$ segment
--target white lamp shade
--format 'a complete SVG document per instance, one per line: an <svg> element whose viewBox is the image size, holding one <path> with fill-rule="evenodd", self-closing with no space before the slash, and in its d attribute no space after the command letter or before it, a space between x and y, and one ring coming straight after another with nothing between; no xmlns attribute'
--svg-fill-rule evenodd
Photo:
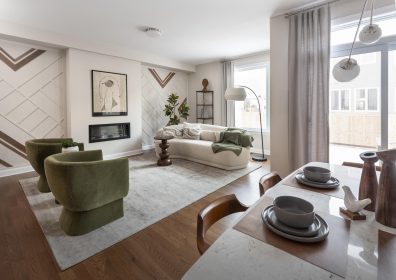
<svg viewBox="0 0 396 280"><path fill-rule="evenodd" d="M356 60L351 58L350 59L346 58L344 59L343 59L335 65L332 72L335 79L340 82L347 82L351 81L357 77L359 75L360 71L360 66L358 65Z"/></svg>
<svg viewBox="0 0 396 280"><path fill-rule="evenodd" d="M225 98L226 100L239 101L244 101L246 98L247 94L245 88L237 87L239 88L227 88L225 94Z"/></svg>
<svg viewBox="0 0 396 280"><path fill-rule="evenodd" d="M382 35L382 31L380 27L376 24L372 24L364 27L359 34L359 41L365 44L371 44L376 42L380 39Z"/></svg>

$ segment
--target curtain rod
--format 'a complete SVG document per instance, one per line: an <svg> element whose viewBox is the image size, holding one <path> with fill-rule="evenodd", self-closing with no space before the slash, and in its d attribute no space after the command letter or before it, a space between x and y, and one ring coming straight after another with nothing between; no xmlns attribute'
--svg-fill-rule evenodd
<svg viewBox="0 0 396 280"><path fill-rule="evenodd" d="M287 18L294 15L310 10L321 7L323 6L332 4L336 2L340 1L342 0L331 0L315 5L305 8L303 8L297 11L293 12L286 13L283 15Z"/></svg>

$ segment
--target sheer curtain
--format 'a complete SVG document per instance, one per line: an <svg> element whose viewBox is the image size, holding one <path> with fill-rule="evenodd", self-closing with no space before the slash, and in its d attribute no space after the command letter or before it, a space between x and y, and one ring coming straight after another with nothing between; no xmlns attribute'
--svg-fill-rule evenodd
<svg viewBox="0 0 396 280"><path fill-rule="evenodd" d="M224 97L225 92L228 87L233 87L234 85L234 63L231 61L227 61L223 63L223 85L224 91L223 89L222 106L222 125L225 125L229 127L233 127L235 123L234 105L234 101L226 101Z"/></svg>
<svg viewBox="0 0 396 280"><path fill-rule="evenodd" d="M288 86L289 110L289 147L291 168L296 169L309 162L314 161L328 162L329 156L329 74L330 48L330 7L327 5L294 15L289 17L289 76Z"/></svg>

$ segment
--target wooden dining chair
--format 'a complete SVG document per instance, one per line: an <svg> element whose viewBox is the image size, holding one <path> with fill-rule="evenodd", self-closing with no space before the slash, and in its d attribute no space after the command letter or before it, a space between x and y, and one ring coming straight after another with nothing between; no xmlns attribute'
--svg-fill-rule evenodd
<svg viewBox="0 0 396 280"><path fill-rule="evenodd" d="M234 194L230 194L219 198L209 204L200 211L198 215L197 224L197 246L201 255L209 248L211 244L207 241L205 237L207 232L212 225L221 219L231 214L244 211L248 209L248 207L240 202Z"/></svg>
<svg viewBox="0 0 396 280"><path fill-rule="evenodd" d="M363 168L363 164L362 163L348 162L343 162L342 165L345 166L359 168ZM381 171L381 166L376 166L376 171Z"/></svg>
<svg viewBox="0 0 396 280"><path fill-rule="evenodd" d="M271 172L261 177L260 181L259 179L259 184L260 196L263 196L266 191L271 188L275 185L282 180L280 176L275 172Z"/></svg>

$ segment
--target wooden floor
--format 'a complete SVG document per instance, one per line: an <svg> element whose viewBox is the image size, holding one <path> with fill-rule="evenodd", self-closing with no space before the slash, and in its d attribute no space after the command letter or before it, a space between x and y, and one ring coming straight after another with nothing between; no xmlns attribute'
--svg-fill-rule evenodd
<svg viewBox="0 0 396 280"><path fill-rule="evenodd" d="M0 178L0 279L6 280L11 279L85 279L180 279L200 256L196 246L196 221L197 215L201 208L211 201L225 194L235 193L242 202L249 205L255 202L259 197L258 181L261 176L269 172L269 162L265 162L263 167L237 180L145 229L88 259L62 272L57 265L50 248L18 182L19 179L37 176L34 172ZM211 229L210 238L213 239L226 229L235 217L235 216L222 220Z"/></svg>

